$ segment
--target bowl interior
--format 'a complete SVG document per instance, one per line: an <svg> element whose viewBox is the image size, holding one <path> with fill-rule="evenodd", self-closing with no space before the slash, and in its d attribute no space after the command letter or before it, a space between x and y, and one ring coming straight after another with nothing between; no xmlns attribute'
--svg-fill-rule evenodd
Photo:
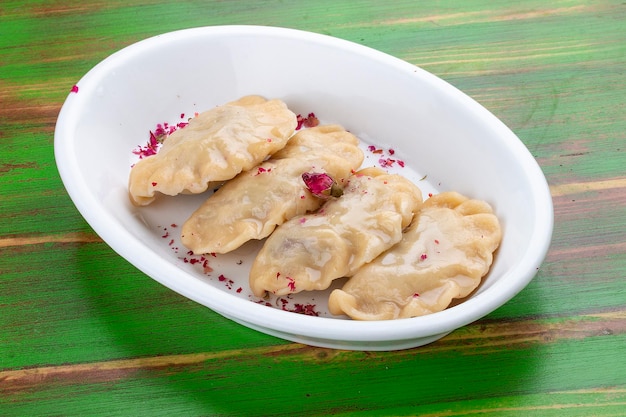
<svg viewBox="0 0 626 417"><path fill-rule="evenodd" d="M324 346L388 348L414 346L482 317L514 296L531 280L546 253L552 230L552 205L547 185L539 167L518 138L489 112L455 88L419 68L366 47L320 35L286 29L253 27L208 27L169 33L134 44L103 61L78 82L79 91L70 94L61 112L55 134L55 154L62 179L73 201L94 230L115 250L154 279L232 319L259 330L285 338ZM324 122L339 123L362 139L364 146L371 144L383 149L395 149L395 158L405 161L405 168L393 168L414 180L425 193L453 190L490 202L502 223L504 236L491 271L475 294L462 304L435 315L386 323L362 323L329 316L311 317L265 307L251 299L247 286L246 269L259 244L252 242L234 253L209 260L215 272L209 276L189 261L185 249L178 244L175 224L180 224L207 196L183 196L161 199L147 208L132 207L127 198L127 183L130 168L137 158L131 151L146 142L157 123L176 121L248 94L283 99L296 114L314 112ZM313 303L320 312L326 308L323 294L288 301ZM363 166L376 165L378 157L369 154Z"/></svg>

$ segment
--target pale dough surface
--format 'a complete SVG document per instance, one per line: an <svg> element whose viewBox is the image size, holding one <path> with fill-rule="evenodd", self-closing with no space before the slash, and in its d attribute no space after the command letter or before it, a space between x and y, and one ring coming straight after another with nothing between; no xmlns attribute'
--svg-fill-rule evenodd
<svg viewBox="0 0 626 417"><path fill-rule="evenodd" d="M129 181L129 193L132 202L137 205L147 205L153 201L156 193L160 193L173 196L182 193L200 193L206 191L210 185L234 178L239 173L252 168L263 161L269 155L283 148L294 132L297 125L296 115L288 109L285 103L278 99L268 100L259 96L245 96L238 100L214 108L202 113L191 119L185 128L177 130L167 137L158 153L141 160L131 169Z"/></svg>
<svg viewBox="0 0 626 417"><path fill-rule="evenodd" d="M278 226L294 216L316 210L323 204L323 200L311 194L302 179L302 174L306 172L326 173L340 183L362 164L364 156L358 145L359 141L356 137L338 125L324 125L300 131L290 139L286 147L275 154L267 161L249 171L241 173L234 179L229 181L207 200L184 224L182 230L182 243L195 253L224 253L234 250L249 240L266 238Z"/></svg>
<svg viewBox="0 0 626 417"><path fill-rule="evenodd" d="M263 296L266 292L281 295L303 291L326 289L334 279L352 275L364 264L370 261L402 239L402 232L409 224L423 202L419 188L402 176L388 174L378 168L367 168L356 173L350 177L341 197L327 201L316 213L297 216L278 227L267 240L253 263L250 274L250 285L255 296Z"/></svg>
<svg viewBox="0 0 626 417"><path fill-rule="evenodd" d="M453 299L466 297L476 289L492 264L494 252L500 244L502 234L500 225L490 206L486 202L469 199L455 192L447 192L432 197L425 202L401 242L362 268L339 290L334 290L329 297L329 311L336 315L344 314L358 320L381 320L414 317L441 311L449 306Z"/></svg>

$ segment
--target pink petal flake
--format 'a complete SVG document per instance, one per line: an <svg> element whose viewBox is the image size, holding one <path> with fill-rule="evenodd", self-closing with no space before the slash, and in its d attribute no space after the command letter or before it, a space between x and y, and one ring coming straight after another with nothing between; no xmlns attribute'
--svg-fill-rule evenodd
<svg viewBox="0 0 626 417"><path fill-rule="evenodd" d="M263 173L268 173L272 171L272 168L267 168L267 169L263 167L258 167L255 176L257 176Z"/></svg>
<svg viewBox="0 0 626 417"><path fill-rule="evenodd" d="M382 168L391 167L396 161L396 160L389 158L380 158L378 162Z"/></svg>
<svg viewBox="0 0 626 417"><path fill-rule="evenodd" d="M308 128L314 127L319 125L319 120L314 113L310 112L307 116L308 117L304 117L300 114L297 115L297 126L295 130L299 130L303 127Z"/></svg>
<svg viewBox="0 0 626 417"><path fill-rule="evenodd" d="M71 89L71 93L78 93L79 89L80 88L76 85L73 85Z"/></svg>

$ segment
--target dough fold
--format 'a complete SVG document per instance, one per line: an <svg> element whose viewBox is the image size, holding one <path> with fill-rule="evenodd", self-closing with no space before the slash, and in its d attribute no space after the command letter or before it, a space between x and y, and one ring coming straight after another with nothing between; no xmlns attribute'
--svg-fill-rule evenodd
<svg viewBox="0 0 626 417"><path fill-rule="evenodd" d="M184 129L179 129L166 138L158 154L139 160L131 170L129 180L129 193L131 201L136 205L143 206L151 203L155 198L156 192L173 196L182 193L200 193L206 191L210 185L234 178L239 173L250 169L263 161L270 155L283 148L294 132L297 125L296 115L288 109L285 103L278 99L268 100L259 96L246 96L235 101L213 108L192 118Z"/></svg>
<svg viewBox="0 0 626 417"><path fill-rule="evenodd" d="M364 156L358 145L358 139L338 125L324 125L300 131L290 139L286 147L273 155L270 159L249 171L240 174L225 184L204 202L183 225L181 236L183 244L195 253L226 253L239 247L249 240L265 238L273 232L275 228L294 216L313 211L320 207L324 201L309 192L302 178L304 172L326 173L340 183L362 164Z"/></svg>
<svg viewBox="0 0 626 417"><path fill-rule="evenodd" d="M345 314L357 320L381 320L414 317L432 313L446 309L454 299L466 297L476 289L492 264L494 252L500 244L502 234L500 225L490 206L486 202L469 199L456 192L446 192L432 197L426 201L405 233L402 241L359 270L341 289L334 290L329 297L329 311L336 315Z"/></svg>
<svg viewBox="0 0 626 417"><path fill-rule="evenodd" d="M377 168L367 168L356 173L349 178L341 197L329 200L315 213L296 216L276 229L267 240L254 261L250 273L250 286L255 296L263 296L266 292L281 295L308 290L322 290L328 288L333 279L352 275L364 264L371 261L384 251L400 241L403 229L408 226L422 202L421 192L413 183L401 176L388 174Z"/></svg>

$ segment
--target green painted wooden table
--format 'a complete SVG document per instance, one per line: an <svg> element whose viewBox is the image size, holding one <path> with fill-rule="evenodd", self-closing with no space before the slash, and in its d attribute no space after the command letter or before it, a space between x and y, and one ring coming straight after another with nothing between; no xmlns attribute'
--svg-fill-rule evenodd
<svg viewBox="0 0 626 417"><path fill-rule="evenodd" d="M2 1L0 11L0 416L168 415L405 415L450 416L481 414L504 416L626 416L626 126L626 4L622 1L427 1L172 1ZM254 24L290 27L328 34L371 46L425 68L473 96L515 131L539 162L550 183L555 205L555 229L552 247L535 280L514 299L490 315L430 345L410 350L376 353L336 351L291 343L244 328L154 282L114 253L84 222L64 190L53 159L53 131L58 111L71 86L95 64L118 49L155 34L188 27L220 24Z"/></svg>

